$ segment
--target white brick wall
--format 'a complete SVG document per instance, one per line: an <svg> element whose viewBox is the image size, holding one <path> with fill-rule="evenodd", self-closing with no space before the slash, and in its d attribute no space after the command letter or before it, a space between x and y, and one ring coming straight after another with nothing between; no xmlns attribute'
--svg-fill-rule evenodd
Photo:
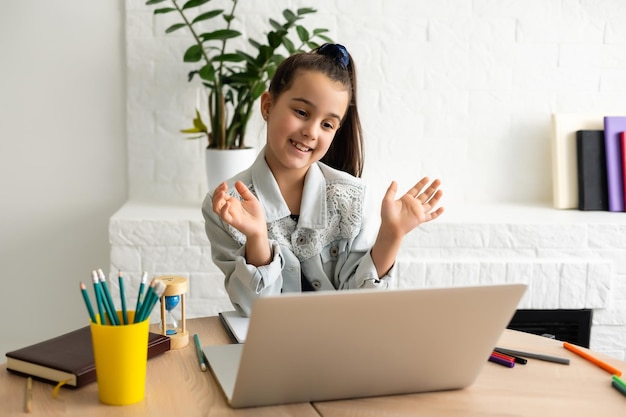
<svg viewBox="0 0 626 417"><path fill-rule="evenodd" d="M457 205L441 218L406 237L399 259L402 287L524 281L531 286L520 306L531 308L595 308L591 347L623 359L626 351L626 223L619 214L558 211L540 207L551 202L550 113L625 114L626 72L626 3L622 0L455 0L368 1L358 0L275 1L241 0L239 27L249 37L266 31L266 17L276 17L284 7L314 6L320 11L308 21L310 26L330 28L332 37L349 48L359 69L359 104L366 137L365 177L372 188L382 192L393 178L406 189L424 174L443 179L446 206ZM180 61L188 41L183 33L163 34L175 15L154 16L143 0L126 0L128 173L130 201L161 202L157 205L128 204L110 219L112 276L121 268L133 281L134 291L142 269L154 274L178 273L190 278L189 314L208 315L229 307L219 272L212 264L199 210L205 191L203 142L184 141L177 130L190 124L198 87L187 83L186 74L191 68ZM264 127L258 113L253 118L248 144L259 148L264 142ZM213 0L207 7L218 7L228 0Z"/></svg>
<svg viewBox="0 0 626 417"><path fill-rule="evenodd" d="M251 37L267 31L266 17L278 17L284 7L314 6L319 12L306 21L310 27L328 27L333 38L349 48L359 68L359 102L366 138L366 162L364 175L374 187L384 189L393 178L406 188L423 175L442 177L448 201L481 203L490 202L546 202L551 200L549 135L551 112L625 113L626 107L623 97L626 90L626 40L626 3L622 0L581 1L577 0L403 0L388 1L356 0L276 1L240 0L237 27ZM187 73L192 67L182 63L181 55L189 42L183 30L166 35L163 30L176 20L174 14L154 16L143 0L126 1L128 117L127 125L130 198L171 202L198 202L206 192L201 141L185 141L177 130L190 124L199 85L186 82ZM264 127L257 112L253 119L248 144L259 147L264 143ZM206 8L216 8L231 1L213 0Z"/></svg>

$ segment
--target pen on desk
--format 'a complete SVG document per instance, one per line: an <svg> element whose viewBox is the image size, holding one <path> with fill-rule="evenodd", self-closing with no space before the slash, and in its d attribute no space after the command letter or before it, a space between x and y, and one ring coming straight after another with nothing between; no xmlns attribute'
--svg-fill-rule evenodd
<svg viewBox="0 0 626 417"><path fill-rule="evenodd" d="M570 361L568 358L564 358L546 355L516 350L508 349L498 347L494 349L498 352L510 355L518 356L526 358L541 360L560 364L569 365Z"/></svg>
<svg viewBox="0 0 626 417"><path fill-rule="evenodd" d="M620 385L626 390L626 382L620 378L620 377L616 375L612 375L612 380L616 382L616 383Z"/></svg>
<svg viewBox="0 0 626 417"><path fill-rule="evenodd" d="M516 364L520 364L524 365L527 364L527 359L526 359L522 357L513 355L509 353L506 354L500 351L499 348L494 348L494 352L499 353L508 357L512 359Z"/></svg>
<svg viewBox="0 0 626 417"><path fill-rule="evenodd" d="M207 369L206 362L205 364L204 356L199 338L198 334L194 334L194 338L197 355L201 371L206 371Z"/></svg>
<svg viewBox="0 0 626 417"><path fill-rule="evenodd" d="M119 271L118 274L118 279L120 291L121 304L123 320L123 324L128 324L127 312L125 295L124 282L121 271Z"/></svg>
<svg viewBox="0 0 626 417"><path fill-rule="evenodd" d="M96 323L96 319L95 314L90 301L85 284L82 282L80 282L80 287L83 298L91 320L94 323Z"/></svg>
<svg viewBox="0 0 626 417"><path fill-rule="evenodd" d="M593 356L587 352L568 342L564 342L563 347L572 352L580 356L613 375L621 376L622 372L618 369L603 361Z"/></svg>
<svg viewBox="0 0 626 417"><path fill-rule="evenodd" d="M623 395L626 396L626 387L620 384L614 380L612 380L611 383L612 386Z"/></svg>
<svg viewBox="0 0 626 417"><path fill-rule="evenodd" d="M498 352L494 350L491 354L491 355L496 356L508 361L516 363L515 362L515 358L511 357L513 356L506 355L502 353Z"/></svg>
<svg viewBox="0 0 626 417"><path fill-rule="evenodd" d="M29 377L26 380L25 397L24 406L24 411L29 414L32 409L32 379L33 378Z"/></svg>
<svg viewBox="0 0 626 417"><path fill-rule="evenodd" d="M515 364L514 362L503 358L502 357L491 354L488 360L497 364L511 368L513 368Z"/></svg>

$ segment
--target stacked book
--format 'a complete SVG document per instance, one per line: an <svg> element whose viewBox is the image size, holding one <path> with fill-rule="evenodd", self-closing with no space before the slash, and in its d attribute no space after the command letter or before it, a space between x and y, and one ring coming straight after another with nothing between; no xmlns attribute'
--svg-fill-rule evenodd
<svg viewBox="0 0 626 417"><path fill-rule="evenodd" d="M553 198L553 207L561 209L598 210L602 211L625 212L626 162L626 116L563 114L553 114L552 119Z"/></svg>

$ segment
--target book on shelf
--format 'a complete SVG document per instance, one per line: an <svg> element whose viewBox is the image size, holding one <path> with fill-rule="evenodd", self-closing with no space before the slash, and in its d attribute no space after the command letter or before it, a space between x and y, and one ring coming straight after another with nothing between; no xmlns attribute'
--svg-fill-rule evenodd
<svg viewBox="0 0 626 417"><path fill-rule="evenodd" d="M62 335L19 349L6 353L8 371L23 376L29 376L42 381L56 384L62 381L67 381L65 385L77 388L96 381L96 374L92 340L90 327L87 326ZM169 337L156 333L150 332L148 340L148 359L170 350L170 341Z"/></svg>
<svg viewBox="0 0 626 417"><path fill-rule="evenodd" d="M620 133L626 130L626 116L604 116L604 123L605 145L608 192L609 211L618 212L623 212L625 207L624 200L624 186L622 148L620 138Z"/></svg>
<svg viewBox="0 0 626 417"><path fill-rule="evenodd" d="M219 312L219 316L224 327L228 333L233 343L244 343L246 339L249 323L249 318L236 311Z"/></svg>
<svg viewBox="0 0 626 417"><path fill-rule="evenodd" d="M626 210L626 131L622 131L619 136L620 140L620 144L622 153L622 175L624 186L624 200L625 212Z"/></svg>
<svg viewBox="0 0 626 417"><path fill-rule="evenodd" d="M608 210L608 196L606 162L604 130L580 130L576 132L577 148L577 166L578 188L578 210L599 210L604 211Z"/></svg>
<svg viewBox="0 0 626 417"><path fill-rule="evenodd" d="M578 209L578 194L576 140L576 131L581 130L600 130L604 129L603 120L604 116L600 114L565 114L552 114L552 135L551 140L552 162L553 196L553 207L560 209Z"/></svg>

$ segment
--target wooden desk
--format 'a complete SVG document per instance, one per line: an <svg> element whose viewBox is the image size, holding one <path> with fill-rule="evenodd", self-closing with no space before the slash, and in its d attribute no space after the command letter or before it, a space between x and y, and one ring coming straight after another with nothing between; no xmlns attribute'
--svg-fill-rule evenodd
<svg viewBox="0 0 626 417"><path fill-rule="evenodd" d="M33 380L33 399L32 412L28 414L24 413L24 404L25 378L6 372L6 363L0 364L0 416L66 416L89 417L135 417L148 416L152 417L237 416L273 416L320 417L310 403L236 410L229 407L222 392L210 371L201 372L199 367L192 335L197 332L203 345L226 344L231 342L218 317L186 320L186 324L191 336L189 345L180 349L167 352L148 361L145 399L141 403L125 406L110 406L99 403L96 382L78 389L61 389L57 398L52 398L53 385Z"/></svg>
<svg viewBox="0 0 626 417"><path fill-rule="evenodd" d="M506 330L498 346L570 358L571 365L563 365L530 359L527 365L517 365L511 369L488 362L475 384L465 390L322 402L234 410L227 405L223 394L209 371L201 372L198 365L194 345L190 344L183 349L168 352L148 361L146 397L140 404L120 407L99 404L95 383L76 390L63 388L57 398L51 398L53 385L33 381L33 416L169 416L303 416L343 417L388 416L580 416L605 417L626 415L626 398L610 386L611 376L603 370L563 348L560 342L524 333ZM25 378L8 373L4 363L0 368L0 415L28 415L23 412ZM231 342L217 317L187 320L190 333L199 333L203 344L225 344ZM626 372L626 363L598 354L596 356Z"/></svg>
<svg viewBox="0 0 626 417"><path fill-rule="evenodd" d="M488 361L475 383L466 389L453 391L315 403L316 408L323 417L391 416L395 417L410 416L504 416L508 417L525 416L540 417L544 416L591 417L626 416L626 398L611 386L611 375L605 371L562 347L562 342L506 329L497 346L524 351L533 352L570 359L570 366L530 359L527 364L508 368ZM626 373L626 363L606 356L593 353L599 358Z"/></svg>

